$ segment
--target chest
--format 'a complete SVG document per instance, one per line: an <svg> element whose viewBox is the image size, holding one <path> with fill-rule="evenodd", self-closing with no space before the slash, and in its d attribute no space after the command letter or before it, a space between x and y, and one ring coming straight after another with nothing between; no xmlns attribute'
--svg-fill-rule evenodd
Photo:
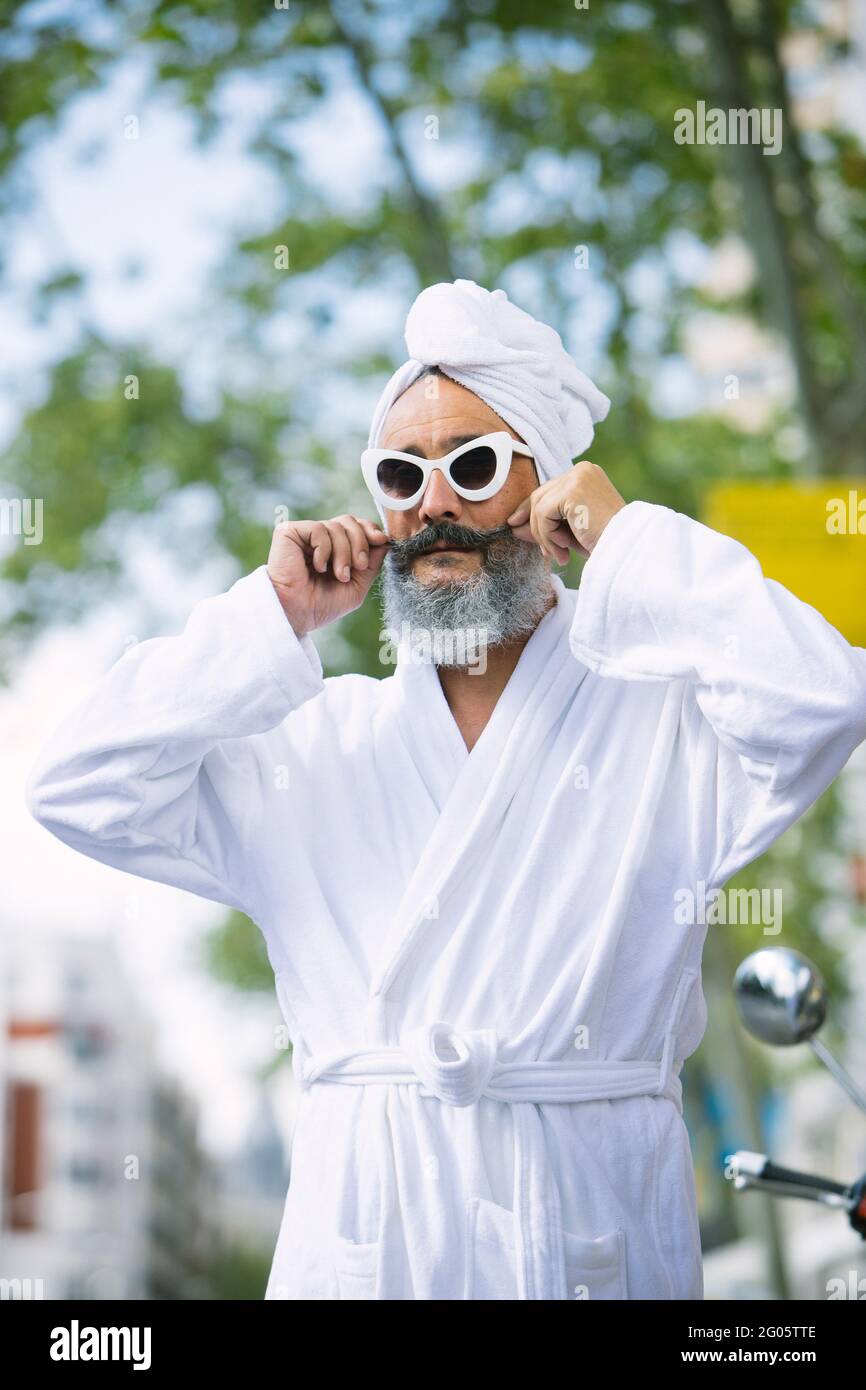
<svg viewBox="0 0 866 1390"><path fill-rule="evenodd" d="M329 883L329 897L345 889L357 897L360 881L375 883L381 901L391 902L411 885L468 872L470 882L489 887L503 876L512 884L537 872L539 853L553 855L559 877L574 879L586 870L598 884L607 882L624 853L636 819L656 814L661 799L680 803L687 796L688 770L677 747L677 711L669 687L588 679L542 729L530 717L507 729L483 723L479 707L459 721L451 711L379 709L360 739L329 720L313 738L306 730L304 765L293 778L294 795L273 796L274 823L283 849L280 858L295 883L308 873ZM297 845L302 863L285 849Z"/></svg>

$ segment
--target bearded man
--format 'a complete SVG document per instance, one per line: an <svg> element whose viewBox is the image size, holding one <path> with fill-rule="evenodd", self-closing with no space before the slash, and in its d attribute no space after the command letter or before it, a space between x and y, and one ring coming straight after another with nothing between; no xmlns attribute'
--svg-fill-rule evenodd
<svg viewBox="0 0 866 1390"><path fill-rule="evenodd" d="M290 1183L266 1297L295 1299L468 1300L700 1299L704 1294L693 1168L683 1116L680 1068L705 1031L700 959L707 926L683 920L683 892L717 887L762 852L822 793L866 734L866 655L761 570L743 546L666 507L623 499L601 468L582 457L610 403L568 356L558 335L495 292L462 280L425 289L406 320L408 359L383 390L361 465L383 525L352 515L277 526L267 564L195 608L182 634L132 646L52 738L29 782L32 813L65 842L105 863L203 895L249 914L266 939L300 1090ZM385 618L399 650L395 672L380 680L354 675L325 679L310 634L362 604L382 568ZM588 557L577 593L550 572L576 549Z"/></svg>

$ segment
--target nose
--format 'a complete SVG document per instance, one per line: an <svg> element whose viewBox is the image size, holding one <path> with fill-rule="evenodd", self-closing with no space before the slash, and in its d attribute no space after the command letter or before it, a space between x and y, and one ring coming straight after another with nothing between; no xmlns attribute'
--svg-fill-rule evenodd
<svg viewBox="0 0 866 1390"><path fill-rule="evenodd" d="M491 1030L476 1030L460 1033L447 1023L437 1022L412 1030L404 1041L403 1046L415 1072L425 1089L445 1103L461 1107L475 1103L484 1094L497 1060L498 1044L496 1033Z"/></svg>
<svg viewBox="0 0 866 1390"><path fill-rule="evenodd" d="M425 525L438 520L457 520L462 514L462 501L459 496L453 489L442 471L437 468L432 471L418 509L420 519Z"/></svg>

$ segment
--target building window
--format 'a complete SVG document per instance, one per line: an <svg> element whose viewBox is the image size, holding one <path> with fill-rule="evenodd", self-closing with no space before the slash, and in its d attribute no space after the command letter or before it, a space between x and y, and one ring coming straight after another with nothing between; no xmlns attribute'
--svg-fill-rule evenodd
<svg viewBox="0 0 866 1390"><path fill-rule="evenodd" d="M41 1088L31 1083L11 1082L7 1090L8 1112L7 1162L4 1166L4 1220L8 1229L21 1231L36 1229L36 1203L40 1181L40 1160L42 1105Z"/></svg>

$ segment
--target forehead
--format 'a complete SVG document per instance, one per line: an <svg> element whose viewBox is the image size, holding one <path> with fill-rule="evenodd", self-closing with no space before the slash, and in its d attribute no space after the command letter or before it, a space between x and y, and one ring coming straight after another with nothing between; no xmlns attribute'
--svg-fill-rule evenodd
<svg viewBox="0 0 866 1390"><path fill-rule="evenodd" d="M419 379L399 397L387 414L381 435L381 446L407 451L409 445L420 447L426 452L430 447L447 451L447 442L453 438L479 435L501 430L513 433L510 428L487 404L471 391L447 378L434 377Z"/></svg>

